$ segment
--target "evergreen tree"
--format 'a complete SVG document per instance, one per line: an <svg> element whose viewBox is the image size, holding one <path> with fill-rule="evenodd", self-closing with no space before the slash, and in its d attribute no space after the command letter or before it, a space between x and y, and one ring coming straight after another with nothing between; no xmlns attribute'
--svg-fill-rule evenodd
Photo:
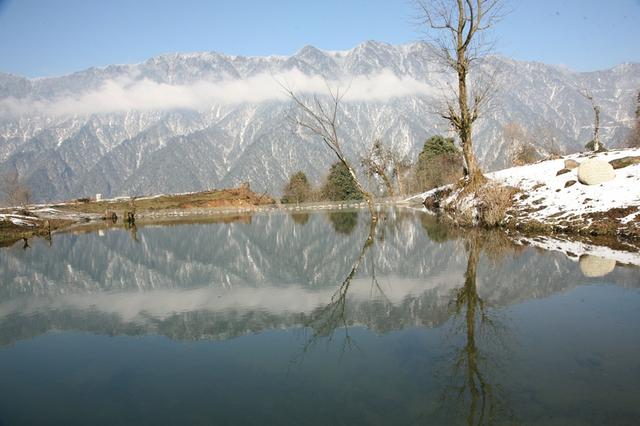
<svg viewBox="0 0 640 426"><path fill-rule="evenodd" d="M425 143L422 151L419 155L418 159L414 172L414 179L416 190L423 191L446 184L454 182L462 177L463 167L462 155L455 145L453 138L446 138L437 134L428 139Z"/></svg>
<svg viewBox="0 0 640 426"><path fill-rule="evenodd" d="M446 138L440 135L436 135L429 138L425 143L419 157L424 157L424 160L428 160L440 155L447 154L459 154L459 151L455 145L453 138Z"/></svg>
<svg viewBox="0 0 640 426"><path fill-rule="evenodd" d="M323 199L334 201L363 200L364 198L363 194L359 189L348 169L342 162L336 162L331 167L325 183L321 191Z"/></svg>

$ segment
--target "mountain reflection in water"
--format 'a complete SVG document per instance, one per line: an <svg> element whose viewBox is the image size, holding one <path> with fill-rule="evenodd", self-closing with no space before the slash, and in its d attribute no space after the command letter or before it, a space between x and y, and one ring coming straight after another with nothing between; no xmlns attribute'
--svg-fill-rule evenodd
<svg viewBox="0 0 640 426"><path fill-rule="evenodd" d="M0 252L0 373L5 379L0 386L0 423L34 423L44 414L50 423L172 423L178 419L191 423L294 424L547 424L550 418L560 424L600 423L633 424L640 419L640 408L634 402L640 395L640 335L636 326L640 310L640 270L619 266L603 278L584 277L576 262L560 254L515 245L501 232L446 228L429 215L407 210L385 210L374 223L357 211L260 215L230 223L147 226L77 235L57 234L50 245L34 240L26 251L16 245Z"/></svg>

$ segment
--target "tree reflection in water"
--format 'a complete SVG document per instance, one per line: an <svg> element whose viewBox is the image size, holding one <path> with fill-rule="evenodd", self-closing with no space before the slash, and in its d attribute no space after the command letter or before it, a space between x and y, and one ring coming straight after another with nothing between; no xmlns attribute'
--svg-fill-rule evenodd
<svg viewBox="0 0 640 426"><path fill-rule="evenodd" d="M452 357L448 358L453 366L447 371L439 408L436 416L450 417L459 412L464 418L463 422L469 425L492 424L498 418L514 423L513 416L499 386L495 384L493 374L500 359L504 358L508 350L507 339L509 332L496 312L490 309L478 292L477 273L482 253L491 263L497 263L508 254L519 250L503 232L475 229L464 229L445 226L435 218L424 215L421 223L434 243L462 239L467 255L467 262L463 285L452 293L451 297L450 328L452 340L462 338ZM379 216L381 224L371 220L367 237L351 269L333 294L328 304L314 312L305 324L312 332L312 336L304 346L303 355L322 338L332 339L334 332L338 329L344 329L345 336L342 351L355 345L349 333L350 321L347 308L347 296L352 282L368 253L377 241L384 241L385 232L397 232L404 217L402 213L388 217L384 213ZM390 303L379 284L375 272L375 263L372 256L370 267L372 289L376 289L384 303ZM431 416L425 412L422 419L428 423Z"/></svg>
<svg viewBox="0 0 640 426"><path fill-rule="evenodd" d="M489 261L494 263L498 262L507 254L517 249L501 231L484 231L472 229L461 232L449 231L449 235L462 235L467 253L467 265L464 277L464 285L452 293L452 310L451 329L454 336L462 335L462 345L455 351L451 373L447 379L448 385L444 388L440 410L449 415L456 413L465 414L465 424L472 425L493 424L499 416L503 420L508 419L511 424L515 422L508 403L499 385L492 383L492 374L496 369L499 360L504 358L508 352L508 330L496 312L491 310L479 294L477 283L477 271L481 255L485 253Z"/></svg>
<svg viewBox="0 0 640 426"><path fill-rule="evenodd" d="M335 231L342 234L349 235L353 232L358 222L358 212L352 211L348 212L332 212L328 213L328 217Z"/></svg>
<svg viewBox="0 0 640 426"><path fill-rule="evenodd" d="M310 217L309 213L291 213L291 217L294 223L295 223L299 225L306 225L310 218Z"/></svg>
<svg viewBox="0 0 640 426"><path fill-rule="evenodd" d="M303 354L316 344L319 338L327 337L331 340L336 329L343 328L345 333L345 338L343 344L343 350L355 344L349 333L348 319L346 313L346 304L348 292L353 279L356 275L368 251L374 244L378 221L372 217L369 224L369 231L367 236L358 255L353 264L351 269L333 294L328 304L322 308L312 313L305 325L312 330L312 335L303 348ZM347 213L333 213L336 215L355 215L355 223L357 223L357 212L349 212ZM374 273L374 280L376 281Z"/></svg>

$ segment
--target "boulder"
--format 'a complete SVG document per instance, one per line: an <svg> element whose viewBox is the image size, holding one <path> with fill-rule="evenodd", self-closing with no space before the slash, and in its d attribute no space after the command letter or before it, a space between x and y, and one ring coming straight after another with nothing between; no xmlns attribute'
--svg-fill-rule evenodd
<svg viewBox="0 0 640 426"><path fill-rule="evenodd" d="M576 180L569 180L566 182L564 187L567 188L575 184L576 182L577 184Z"/></svg>
<svg viewBox="0 0 640 426"><path fill-rule="evenodd" d="M566 168L560 170L556 173L556 177L557 176L570 172L570 169Z"/></svg>
<svg viewBox="0 0 640 426"><path fill-rule="evenodd" d="M580 164L580 163L572 159L565 159L564 162L564 168L569 170L577 168Z"/></svg>
<svg viewBox="0 0 640 426"><path fill-rule="evenodd" d="M615 173L613 167L608 163L604 161L596 159L589 159L580 164L577 174L579 182L586 185L595 185L610 181L615 178Z"/></svg>
<svg viewBox="0 0 640 426"><path fill-rule="evenodd" d="M609 162L610 165L615 169L623 168L629 166L629 165L640 164L640 156L629 156L617 159L616 159Z"/></svg>
<svg viewBox="0 0 640 426"><path fill-rule="evenodd" d="M604 276L613 271L616 265L616 261L614 260L586 254L579 257L579 263L580 269L584 276L589 277L600 277Z"/></svg>

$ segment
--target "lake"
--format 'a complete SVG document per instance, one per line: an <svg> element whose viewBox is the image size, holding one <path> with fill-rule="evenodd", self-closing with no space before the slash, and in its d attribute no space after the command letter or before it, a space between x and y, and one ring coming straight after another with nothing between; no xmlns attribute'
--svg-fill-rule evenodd
<svg viewBox="0 0 640 426"><path fill-rule="evenodd" d="M500 232L448 229L423 212L389 209L372 226L365 211L259 214L207 223L193 223L56 234L51 243L39 239L0 250L0 425L42 424L373 425L522 424L533 425L640 424L640 268L620 264L603 277L585 277L578 262L560 253L514 244Z"/></svg>

